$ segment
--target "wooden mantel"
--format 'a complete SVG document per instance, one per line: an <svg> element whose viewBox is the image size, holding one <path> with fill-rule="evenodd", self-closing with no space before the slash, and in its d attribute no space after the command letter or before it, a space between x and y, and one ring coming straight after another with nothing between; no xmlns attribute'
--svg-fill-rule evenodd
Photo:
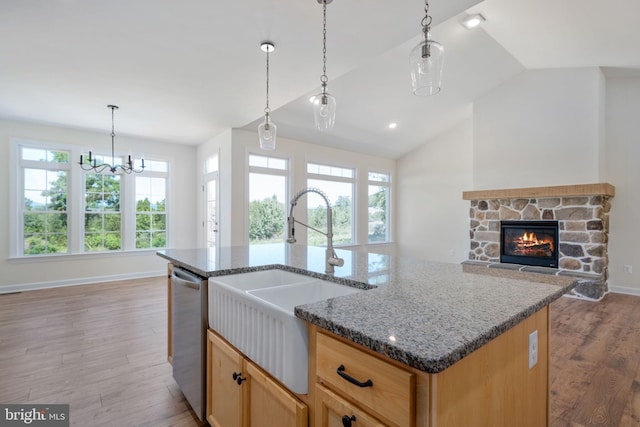
<svg viewBox="0 0 640 427"><path fill-rule="evenodd" d="M483 190L473 191L463 191L463 200L509 199L522 198L538 198L569 197L599 195L615 197L615 187L607 183L597 183L595 184L584 184L557 186L537 187L506 189Z"/></svg>

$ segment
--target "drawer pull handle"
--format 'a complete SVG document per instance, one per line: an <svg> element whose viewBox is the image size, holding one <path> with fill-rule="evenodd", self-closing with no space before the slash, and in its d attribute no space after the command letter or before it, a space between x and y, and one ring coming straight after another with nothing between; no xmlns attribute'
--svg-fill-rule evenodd
<svg viewBox="0 0 640 427"><path fill-rule="evenodd" d="M371 379L367 379L365 382L361 382L344 372L346 370L345 369L344 365L340 365L337 369L337 374L342 377L342 378L359 387L372 387L373 383Z"/></svg>
<svg viewBox="0 0 640 427"><path fill-rule="evenodd" d="M342 418L342 423L344 427L350 427L352 426L352 422L355 422L356 420L355 414L350 417L348 415L344 415Z"/></svg>
<svg viewBox="0 0 640 427"><path fill-rule="evenodd" d="M244 381L247 379L240 376L243 374L234 372L232 376L235 381L236 381L238 385L241 385L243 381Z"/></svg>

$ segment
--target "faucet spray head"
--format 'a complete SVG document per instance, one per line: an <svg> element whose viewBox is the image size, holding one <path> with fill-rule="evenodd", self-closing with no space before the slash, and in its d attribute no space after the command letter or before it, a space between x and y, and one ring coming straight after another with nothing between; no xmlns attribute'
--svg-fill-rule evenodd
<svg viewBox="0 0 640 427"><path fill-rule="evenodd" d="M288 234L287 243L291 244L296 243L295 234L295 218L291 214L288 218Z"/></svg>

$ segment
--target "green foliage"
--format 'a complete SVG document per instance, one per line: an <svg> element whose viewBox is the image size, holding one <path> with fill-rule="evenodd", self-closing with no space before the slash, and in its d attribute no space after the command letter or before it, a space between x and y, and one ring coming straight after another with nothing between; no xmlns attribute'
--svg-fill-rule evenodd
<svg viewBox="0 0 640 427"><path fill-rule="evenodd" d="M266 198L261 201L252 201L249 205L249 238L252 244L257 243L264 243L284 240L284 224L285 220L284 209L284 204L278 201L275 194L270 198Z"/></svg>
<svg viewBox="0 0 640 427"><path fill-rule="evenodd" d="M24 254L29 255L37 255L59 253L67 252L67 238L66 234L25 234L24 245Z"/></svg>
<svg viewBox="0 0 640 427"><path fill-rule="evenodd" d="M333 244L349 244L353 242L352 235L352 203L350 197L343 196L339 196L335 204L332 208L332 214ZM309 225L320 230L326 231L326 225L327 221L326 212L326 207L320 206L308 209L308 217ZM312 230L308 230L308 244L315 246L322 246L326 245L327 237Z"/></svg>
<svg viewBox="0 0 640 427"><path fill-rule="evenodd" d="M165 200L160 201L153 206L148 198L137 201L136 208L137 213L136 216L136 248L141 249L164 247L166 246L166 227ZM163 212L161 213L153 213L155 212Z"/></svg>
<svg viewBox="0 0 640 427"><path fill-rule="evenodd" d="M63 171L54 172L49 169L48 173L57 173L57 178L49 182L48 188L40 194L48 199L46 205L38 204L26 197L24 201L24 255L30 255L68 252L67 231L67 172ZM120 193L121 183L119 175L85 174L85 204L86 208L84 221L85 231L84 251L105 251L122 249L121 234ZM136 241L136 248L166 247L166 200L151 204L150 199L146 198L136 203L136 226L137 230ZM68 152L49 152L54 162L68 163Z"/></svg>
<svg viewBox="0 0 640 427"><path fill-rule="evenodd" d="M369 205L368 238L369 242L387 241L387 210L386 206L387 200L387 189L384 187L377 187L378 191L369 195Z"/></svg>

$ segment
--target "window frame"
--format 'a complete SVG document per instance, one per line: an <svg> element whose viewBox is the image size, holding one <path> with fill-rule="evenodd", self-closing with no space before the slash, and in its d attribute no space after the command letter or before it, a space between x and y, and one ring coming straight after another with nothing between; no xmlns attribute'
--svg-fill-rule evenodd
<svg viewBox="0 0 640 427"><path fill-rule="evenodd" d="M357 232L358 228L358 212L359 212L357 200L358 188L358 168L354 166L345 165L337 163L329 163L307 160L305 163L305 168L306 176L305 183L308 188L310 179L316 180L329 181L344 183L348 183L352 185L351 203L351 242L347 243L334 243L334 247L345 247L356 246L361 242ZM309 172L309 165L314 165L320 168L325 167L352 171L352 176L348 177L328 174ZM308 223L308 205L307 203L305 213L306 220ZM337 201L329 199L332 209ZM306 238L308 244L308 235ZM307 229L304 233L308 233Z"/></svg>
<svg viewBox="0 0 640 427"><path fill-rule="evenodd" d="M121 174L120 204L121 225L120 236L122 249L109 251L84 251L85 174L92 171L82 171L76 160L86 151L79 145L46 141L15 137L11 137L9 143L10 159L9 176L9 204L14 206L9 215L10 232L9 243L9 259L24 261L46 258L112 256L134 252L142 253L170 247L171 238L170 205L171 160L153 156L148 160L166 163L168 169L165 174L166 184L166 246L162 248L153 248L135 249L135 178L138 174ZM22 159L22 147L54 151L65 151L69 153L69 162L61 164L67 171L67 238L68 252L60 253L29 255L24 253L24 169L29 169L24 164L33 164L38 169L51 170L55 168L43 168L41 162ZM144 177L156 173L145 170ZM96 154L103 155L101 148Z"/></svg>
<svg viewBox="0 0 640 427"><path fill-rule="evenodd" d="M366 224L367 233L366 234L366 244L370 245L383 244L387 244L392 242L391 223L392 223L391 212L392 184L392 174L386 171L374 170L368 170L367 173L366 189L367 201ZM386 236L385 240L379 241L370 241L368 227L369 229L369 189L371 186L386 187L386 191L387 197L385 209L386 221ZM372 174L383 175L387 177L387 181L372 180L370 176Z"/></svg>
<svg viewBox="0 0 640 427"><path fill-rule="evenodd" d="M153 250L164 249L169 246L169 199L169 165L167 161L167 172L153 171L145 171L144 175L137 174L131 178L133 189L132 193L133 201L133 213L132 218L124 217L126 221L131 220L131 226L134 233L126 233L129 235L133 236L132 242L127 239L127 243L132 245L131 250L139 251L142 250ZM165 207L163 212L159 212L149 211L148 213L151 217L151 236L153 242L153 215L164 215L165 229L164 228L165 238L165 247L157 247L151 246L147 248L137 248L137 235L138 231L137 226L137 214L138 216L137 203L138 190L137 185L137 178L164 179L164 198Z"/></svg>
<svg viewBox="0 0 640 427"><path fill-rule="evenodd" d="M284 193L284 216L283 225L285 233L284 237L286 240L287 212L288 203L290 196L292 164L292 160L288 156L259 152L248 150L246 154L246 173L245 177L246 181L245 190L245 224L244 239L247 246L251 246L250 234L250 217L249 212L251 200L250 199L251 190L250 185L250 178L252 173L279 176L284 177L285 186ZM251 157L253 156L284 161L285 165L284 169L266 167L251 165Z"/></svg>

